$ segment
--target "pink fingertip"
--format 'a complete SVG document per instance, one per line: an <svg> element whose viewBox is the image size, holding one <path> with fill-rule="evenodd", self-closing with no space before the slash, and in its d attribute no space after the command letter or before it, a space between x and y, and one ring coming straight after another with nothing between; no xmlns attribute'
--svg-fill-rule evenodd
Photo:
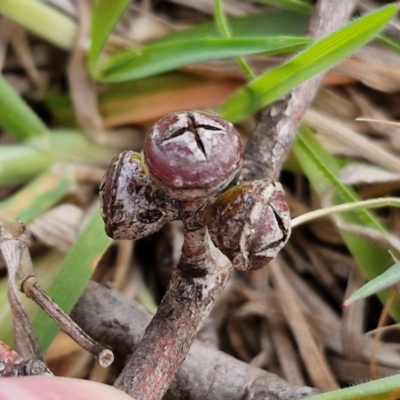
<svg viewBox="0 0 400 400"><path fill-rule="evenodd" d="M90 399L103 400L133 400L128 395L110 386L96 382L79 379L56 377L31 377L1 378L0 393L0 400L13 400L17 399L30 400L86 400Z"/></svg>

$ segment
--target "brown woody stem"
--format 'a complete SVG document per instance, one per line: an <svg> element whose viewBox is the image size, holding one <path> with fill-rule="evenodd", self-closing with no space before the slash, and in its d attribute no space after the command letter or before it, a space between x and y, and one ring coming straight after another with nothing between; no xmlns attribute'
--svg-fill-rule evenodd
<svg viewBox="0 0 400 400"><path fill-rule="evenodd" d="M176 271L172 278L166 293L154 317L148 327L143 338L136 348L114 386L124 391L137 400L152 400L161 399L167 390L189 350L204 319L208 314L215 298L223 287L223 281L227 281L227 274L223 274L217 279L210 279L217 269L222 268L227 262L226 258L217 251L210 251L211 247L206 229L201 227L195 230L186 230L182 254ZM192 224L186 220L186 226Z"/></svg>
<svg viewBox="0 0 400 400"><path fill-rule="evenodd" d="M113 353L95 341L87 334L72 320L70 316L63 311L42 289L34 276L29 276L21 282L21 288L27 297L33 300L37 304L59 325L61 329L77 342L82 347L94 356L102 367L108 367L113 362L114 358Z"/></svg>

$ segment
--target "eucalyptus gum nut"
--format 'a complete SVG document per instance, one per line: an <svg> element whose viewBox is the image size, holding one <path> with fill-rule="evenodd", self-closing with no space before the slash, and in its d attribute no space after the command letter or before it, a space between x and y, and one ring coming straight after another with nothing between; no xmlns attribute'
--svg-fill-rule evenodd
<svg viewBox="0 0 400 400"><path fill-rule="evenodd" d="M210 235L214 243L230 260L236 269L246 271L255 270L261 268L277 255L288 239L290 234L290 211L285 199L282 187L279 183L266 180L260 180L243 184L232 188L224 193L212 204L199 213L198 218L199 222L208 227Z"/></svg>
<svg viewBox="0 0 400 400"><path fill-rule="evenodd" d="M170 114L160 119L146 136L144 147L144 159L150 175L156 185L163 189L171 197L183 200L192 200L210 197L228 186L239 170L242 160L242 152L243 148L240 136L232 124L212 113L196 111L187 111Z"/></svg>
<svg viewBox="0 0 400 400"><path fill-rule="evenodd" d="M166 222L178 219L179 214L177 201L169 198L161 191L155 187L145 170L142 156L138 153L131 151L124 151L113 159L110 166L103 179L100 188L100 200L102 216L105 222L105 228L107 235L115 239L125 239L136 240L149 235L161 229Z"/></svg>

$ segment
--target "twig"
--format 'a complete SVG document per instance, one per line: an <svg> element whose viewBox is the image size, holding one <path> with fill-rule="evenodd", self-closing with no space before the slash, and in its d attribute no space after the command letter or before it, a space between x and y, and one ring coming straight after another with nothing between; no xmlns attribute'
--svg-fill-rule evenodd
<svg viewBox="0 0 400 400"><path fill-rule="evenodd" d="M265 109L262 114L260 120L246 146L244 154L244 163L240 181L249 181L266 177L277 181L283 164L286 159L304 114L314 97L319 87L323 73L307 81ZM334 1L320 0L317 4L308 24L307 33L315 37L325 36L343 25L351 15L357 4L357 0L340 0Z"/></svg>
<svg viewBox="0 0 400 400"><path fill-rule="evenodd" d="M301 387L293 386L277 376L238 360L224 353L210 347L197 340L195 340L185 360L178 371L164 399L178 399L189 398L193 400L217 400L224 399L237 400L241 399L252 400L258 399L295 400L317 394L317 390L307 387ZM136 302L129 300L116 290L107 288L94 282L90 282L71 314L77 323L92 337L113 350L119 363L124 363L143 335L146 327L151 320L152 315Z"/></svg>
<svg viewBox="0 0 400 400"><path fill-rule="evenodd" d="M20 269L26 264L30 265L30 258L28 248L31 240L31 236L26 228L17 222L7 220L0 218L0 252L1 252L7 267L9 277L7 294L13 319L14 340L21 358L25 360L36 360L41 361L43 360L36 334L22 305L19 298L16 277Z"/></svg>
<svg viewBox="0 0 400 400"><path fill-rule="evenodd" d="M114 357L113 353L95 341L89 336L72 320L70 316L63 311L42 289L34 276L27 276L21 283L21 289L27 297L31 299L43 309L60 327L67 334L73 339L83 348L94 356L102 367L107 367L112 364Z"/></svg>
<svg viewBox="0 0 400 400"><path fill-rule="evenodd" d="M6 264L9 276L7 293L13 320L14 341L20 354L15 352L2 342L0 342L0 377L11 376L26 376L31 375L52 376L52 374L43 360L36 334L24 309L19 299L16 278L21 269L27 269L31 267L31 262L28 247L31 241L31 237L27 229L21 224L14 221L10 221L0 218L0 249Z"/></svg>
<svg viewBox="0 0 400 400"><path fill-rule="evenodd" d="M228 276L227 272L216 279L209 278L228 261L220 252L215 250L212 253L206 250L211 247L204 227L197 231L186 234L182 253L183 255L166 293L140 344L136 348L114 386L123 390L136 400L145 399L158 399L166 392L178 369L185 358L203 320L208 314L213 301L218 295ZM200 260L193 259L192 254L206 255L206 257ZM192 247L194 243L199 248L187 250L188 245Z"/></svg>
<svg viewBox="0 0 400 400"><path fill-rule="evenodd" d="M9 301L13 316L14 337L19 351L24 360L42 360L39 344L35 333L27 315L20 302L17 293L17 288L15 276L18 274L21 281L20 286L22 291L37 304L60 326L62 330L68 334L85 349L96 357L101 366L106 367L112 363L114 358L112 352L94 341L47 295L39 285L35 276L28 248L31 239L30 234L25 226L15 221L8 221L0 219L0 249L6 262L9 273L9 284L8 293Z"/></svg>

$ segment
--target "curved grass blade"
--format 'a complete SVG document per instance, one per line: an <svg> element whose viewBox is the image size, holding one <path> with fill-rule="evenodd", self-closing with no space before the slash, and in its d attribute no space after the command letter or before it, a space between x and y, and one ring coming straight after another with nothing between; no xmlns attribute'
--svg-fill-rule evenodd
<svg viewBox="0 0 400 400"><path fill-rule="evenodd" d="M0 202L0 215L14 221L15 217L21 222L25 224L30 222L59 201L72 187L75 181L73 177L68 175L62 176L51 171L42 174L37 177L26 186L4 200Z"/></svg>
<svg viewBox="0 0 400 400"><path fill-rule="evenodd" d="M313 9L313 6L309 3L304 1L298 0L253 0L256 2L271 5L289 10L295 11L301 13L305 15L309 15Z"/></svg>
<svg viewBox="0 0 400 400"><path fill-rule="evenodd" d="M25 144L18 144L6 145L7 144L0 146L0 187L13 184L20 184L28 180L38 174L46 170L55 160L51 153L51 149L49 152L39 152L34 148ZM50 141L51 139L53 135L50 135ZM50 143L50 148L52 147Z"/></svg>
<svg viewBox="0 0 400 400"><path fill-rule="evenodd" d="M89 222L79 236L64 260L57 275L50 286L47 292L52 299L65 311L69 313L82 293L88 282L98 262L113 240L106 236L104 229L104 223L97 208ZM33 317L32 323L38 335L42 351L45 352L59 331L59 327L40 309Z"/></svg>
<svg viewBox="0 0 400 400"><path fill-rule="evenodd" d="M77 35L78 28L76 22L68 16L61 12L57 11L57 9L39 0L0 0L0 13L21 25L28 30L41 37L53 44L65 50L70 50L74 47Z"/></svg>
<svg viewBox="0 0 400 400"><path fill-rule="evenodd" d="M4 127L7 131L15 136L18 141L23 141L35 147L42 149L47 149L48 143L48 136L49 132L47 128L43 123L24 101L5 80L3 76L0 75L0 125Z"/></svg>
<svg viewBox="0 0 400 400"><path fill-rule="evenodd" d="M317 194L321 196L328 190L333 188L337 194L334 198L335 204L351 203L359 200L358 196L352 188L342 184L337 178L340 169L340 165L335 158L328 153L321 145L315 136L307 129L303 127L296 138L293 147L293 151L303 170ZM370 280L382 274L391 264L390 258L387 251L370 242L345 231L339 230L340 235L354 258L364 273L366 277ZM372 213L365 209L359 209L345 212L341 214L341 217L346 223L353 224L363 225L384 233L386 232L385 228L379 222ZM395 300L391 308L390 313L396 321L400 321L400 300ZM382 302L386 301L387 295L387 291L377 294Z"/></svg>
<svg viewBox="0 0 400 400"><path fill-rule="evenodd" d="M400 398L400 375L396 375L384 378L365 383L331 392L321 394L309 397L310 400L395 400Z"/></svg>
<svg viewBox="0 0 400 400"><path fill-rule="evenodd" d="M395 15L398 10L398 5L391 4L369 13L329 35L317 41L308 48L282 65L269 71L232 95L218 110L220 115L233 122L238 121L244 118L272 102L296 86L310 78L332 66L375 37Z"/></svg>
<svg viewBox="0 0 400 400"><path fill-rule="evenodd" d="M273 36L301 36L303 28L307 21L306 17L297 13L288 11L279 11L272 11L250 15L243 17L234 17L228 18L228 22L232 37L243 38L247 37L252 38L256 37L263 38ZM197 24L187 29L177 31L159 39L154 43L170 43L174 41L190 40L204 38L217 38L221 37L220 31L214 21Z"/></svg>
<svg viewBox="0 0 400 400"><path fill-rule="evenodd" d="M91 32L91 45L88 54L88 60L89 70L95 75L95 66L101 51L108 37L121 16L129 4L131 0L114 0L110 2L109 0L97 0L92 11Z"/></svg>
<svg viewBox="0 0 400 400"><path fill-rule="evenodd" d="M376 293L380 291L388 288L400 282L400 262L396 262L387 270L380 275L373 279L368 282L356 291L344 302L343 307L347 307L348 306L355 301L362 299Z"/></svg>
<svg viewBox="0 0 400 400"><path fill-rule="evenodd" d="M80 132L71 130L69 131L64 130L62 131L53 131L49 136L49 144L48 151L44 152L38 150L26 144L6 145L0 146L0 187L11 184L19 184L26 181L36 175L43 172L50 167L53 162L63 161L82 162L92 165L107 165L115 153L115 150L107 146L100 145L92 141L86 136Z"/></svg>
<svg viewBox="0 0 400 400"><path fill-rule="evenodd" d="M228 21L225 15L223 8L222 0L214 0L214 17L217 25L222 37L228 38L232 37L232 33L228 23ZM251 68L243 57L240 56L236 57L236 61L246 77L250 80L255 78L255 75Z"/></svg>
<svg viewBox="0 0 400 400"><path fill-rule="evenodd" d="M302 37L276 37L272 38L207 38L177 41L169 43L159 43L128 51L114 56L105 61L98 76L100 80L108 82L119 82L142 78L168 71L188 65L201 62L259 53L276 54L293 51L311 43L314 39Z"/></svg>

